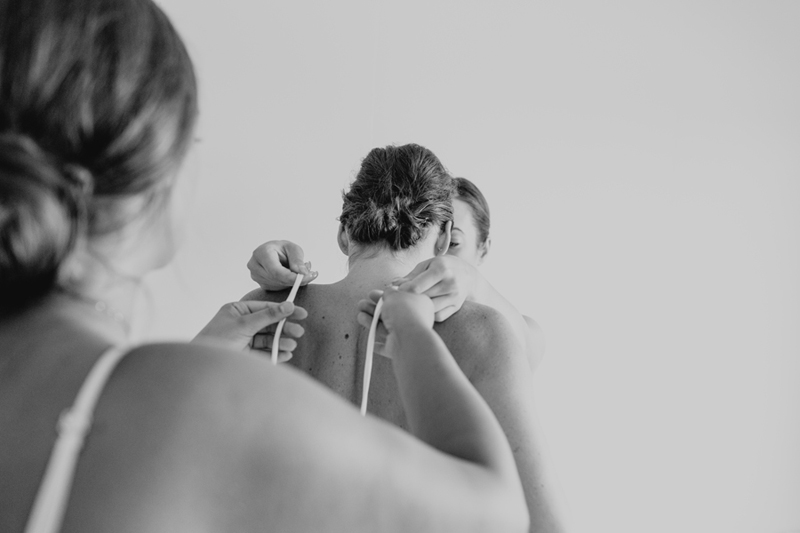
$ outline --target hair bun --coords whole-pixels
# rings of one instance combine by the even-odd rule
[[[54,286],[61,265],[73,248],[81,229],[85,223],[85,186],[74,183],[77,178],[73,175],[67,177],[58,164],[31,139],[20,134],[6,133],[0,135],[0,292],[3,296],[0,306],[4,312],[14,310],[48,293]]]
[[[441,226],[452,218],[452,206],[451,199],[455,192],[454,182],[440,161],[430,150],[415,144],[374,149],[364,158],[359,172],[349,191],[343,194],[343,208],[340,220],[355,241],[362,244],[384,243],[394,250],[407,249],[420,241],[432,226]]]

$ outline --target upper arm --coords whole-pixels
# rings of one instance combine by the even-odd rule
[[[462,331],[456,337],[460,340],[450,350],[464,350],[469,359],[467,376],[495,414],[510,444],[524,490],[530,516],[532,531],[561,531],[560,504],[552,472],[545,458],[545,443],[534,405],[534,383],[526,350],[513,334],[512,326],[502,314],[494,309],[477,309],[478,315],[466,320]]]
[[[533,409],[533,384],[524,347],[513,333],[513,327],[503,314],[492,308],[485,306],[474,306],[469,315],[465,316],[452,350],[464,352],[456,358],[464,361],[463,368],[472,383],[491,408],[503,427],[514,450],[517,439],[523,441],[527,439],[528,428]]]

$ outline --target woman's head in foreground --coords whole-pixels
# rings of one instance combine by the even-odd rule
[[[99,260],[113,262],[96,249],[101,242],[112,243],[132,231],[144,233],[139,270],[152,269],[172,257],[172,228],[163,225],[175,174],[190,143],[197,112],[196,82],[192,64],[181,40],[163,12],[149,0],[0,0],[0,240],[0,311],[13,311],[53,291],[64,279],[66,266],[79,254],[99,255]]]
[[[473,183],[465,178],[454,178],[457,189],[457,195],[454,199],[454,219],[450,244],[447,254],[456,256],[476,266],[480,265],[489,251],[491,244],[490,231],[490,215],[489,206],[483,194]]]
[[[437,157],[429,149],[414,144],[373,149],[363,160],[361,167],[349,190],[343,194],[343,206],[340,218],[342,232],[346,232],[347,241],[363,251],[368,247],[391,250],[397,252],[419,246],[426,242],[437,242],[431,245],[431,255],[446,252],[449,236],[449,230],[453,217],[452,199],[455,194],[455,182]],[[340,245],[347,254],[346,247],[340,237]]]

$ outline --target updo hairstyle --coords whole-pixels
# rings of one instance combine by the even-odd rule
[[[149,0],[0,0],[0,312],[15,311],[54,290],[61,267],[79,241],[115,232],[146,211],[163,207],[172,187],[172,178],[190,143],[197,112],[196,82],[192,63],[181,40],[163,12]]]
[[[430,150],[416,144],[401,145],[374,149],[363,159],[360,170],[350,188],[343,196],[342,214],[339,219],[353,241],[365,245],[384,245],[395,251],[410,248],[424,237],[430,227],[442,228],[453,219],[452,199],[455,193],[455,183],[441,162]]]
[[[476,244],[480,246],[485,244],[490,234],[490,212],[488,203],[482,193],[474,183],[467,179],[462,177],[456,177],[454,180],[456,184],[457,192],[456,198],[466,203],[471,207],[477,231],[478,242]]]

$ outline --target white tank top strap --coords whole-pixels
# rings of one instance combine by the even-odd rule
[[[61,413],[57,429],[58,436],[48,462],[44,476],[38,491],[24,533],[55,533],[59,531],[69,498],[77,462],[86,437],[91,427],[96,404],[111,374],[119,362],[128,352],[130,348],[114,346],[103,353],[93,367],[81,387],[73,405]]]

